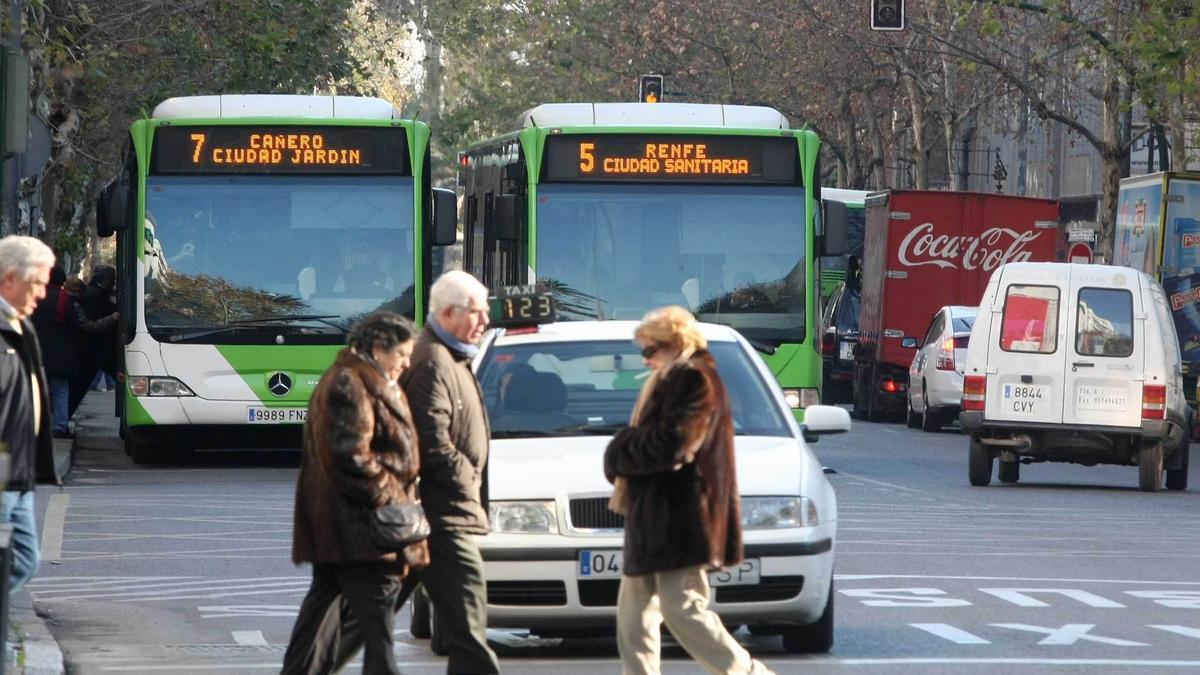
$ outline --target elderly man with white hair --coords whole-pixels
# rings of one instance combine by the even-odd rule
[[[431,565],[419,574],[435,610],[438,636],[448,652],[448,673],[499,673],[498,659],[486,642],[486,594],[483,561],[473,536],[489,533],[485,479],[490,434],[486,408],[469,364],[488,325],[488,291],[478,280],[463,271],[450,271],[438,278],[431,288],[429,317],[415,345],[410,369],[400,379],[409,400],[420,442],[420,494],[432,530],[429,541]]]
[[[52,424],[48,385],[43,369],[39,344],[35,330],[28,319],[45,294],[55,257],[51,249],[36,238],[24,236],[11,236],[0,239],[0,346],[5,350],[0,355],[0,443],[8,446],[10,460],[10,477],[2,497],[0,521],[13,527],[11,548],[13,555],[8,590],[15,591],[33,577],[38,567],[40,555],[34,508],[33,490],[38,479],[58,481],[53,462]]]

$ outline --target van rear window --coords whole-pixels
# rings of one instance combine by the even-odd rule
[[[1084,288],[1079,291],[1075,344],[1077,354],[1088,356],[1128,357],[1133,351],[1132,316],[1132,295],[1128,290],[1118,289]]]
[[[1004,351],[1052,354],[1056,349],[1057,323],[1060,296],[1058,287],[1013,284],[1007,290],[1001,327],[1000,346]]]

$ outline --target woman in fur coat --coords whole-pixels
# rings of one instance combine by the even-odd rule
[[[393,652],[394,604],[410,566],[423,567],[429,563],[426,542],[411,544],[400,552],[381,550],[372,543],[369,520],[374,507],[417,500],[418,442],[408,404],[397,380],[408,366],[416,331],[408,320],[395,313],[381,311],[364,318],[350,333],[349,344],[321,378],[310,400],[294,511],[293,562],[313,564],[313,581],[301,607],[284,659],[283,673],[326,673],[350,658],[336,653],[338,643],[365,644],[363,673],[399,673]],[[360,640],[347,637],[356,632]]]
[[[650,372],[635,406],[629,427],[617,434],[607,448],[604,460],[605,475],[615,485],[611,508],[625,514],[624,564],[617,605],[617,638],[624,671],[627,675],[660,673],[660,626],[664,621],[675,639],[710,673],[746,674],[770,672],[734,640],[708,605],[710,594],[707,572],[742,561],[741,517],[735,469],[733,423],[728,395],[693,316],[683,307],[671,306],[649,312],[634,333]]]

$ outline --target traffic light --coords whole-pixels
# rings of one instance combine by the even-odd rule
[[[657,74],[650,74],[640,76],[639,95],[639,101],[645,103],[657,103],[663,101],[663,92],[664,76]]]
[[[881,31],[899,31],[904,29],[904,0],[871,0],[871,29]]]

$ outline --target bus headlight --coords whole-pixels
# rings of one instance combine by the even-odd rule
[[[176,378],[170,377],[140,376],[131,376],[127,378],[132,395],[142,397],[186,397],[195,396],[194,392]]]
[[[558,528],[555,501],[490,501],[489,507],[490,532],[497,533],[558,534]]]
[[[785,389],[783,390],[786,403],[793,409],[802,409],[810,406],[819,404],[819,393],[817,389],[813,388],[801,388],[799,389]]]
[[[743,529],[752,530],[809,527],[816,526],[819,522],[816,506],[812,500],[806,497],[742,497],[741,503]]]

